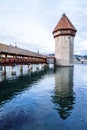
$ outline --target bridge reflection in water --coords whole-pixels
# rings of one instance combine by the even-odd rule
[[[54,96],[52,98],[54,104],[55,102],[56,107],[53,109],[57,110],[61,118],[62,119],[64,120],[69,117],[73,109],[75,102],[75,95],[73,89],[73,67],[59,67],[61,68],[57,68],[55,75],[55,89]]]
[[[16,76],[13,78],[7,79],[5,74],[4,76],[4,78],[0,83],[0,105],[7,102],[7,101],[12,99],[13,97],[19,93],[21,93],[21,92],[26,90],[28,88],[32,86],[32,83],[33,85],[35,81],[36,82],[41,79],[44,74],[46,74],[46,70],[43,71],[39,70],[41,71],[32,72],[28,74],[23,75],[25,74],[18,76],[20,77],[16,77]]]

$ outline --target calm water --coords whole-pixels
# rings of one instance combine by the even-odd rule
[[[75,65],[74,68],[70,67],[69,69],[68,67],[62,68],[57,68],[55,71],[51,69],[51,70],[40,72],[33,73],[31,74],[22,75],[18,77],[6,79],[6,77],[5,76],[1,82],[0,80],[0,130],[87,130],[87,65]]]

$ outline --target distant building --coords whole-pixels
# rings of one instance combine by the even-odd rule
[[[63,14],[60,20],[56,26],[53,31],[53,33],[55,40],[55,51],[56,65],[59,66],[73,66],[74,64],[73,58],[74,48],[74,37],[76,33],[77,30],[76,29],[72,24],[68,18],[65,14]]]

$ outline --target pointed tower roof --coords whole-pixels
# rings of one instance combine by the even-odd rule
[[[56,26],[53,31],[53,33],[59,30],[65,30],[69,29],[75,31],[76,32],[77,31],[75,27],[73,25],[65,14],[64,13]]]

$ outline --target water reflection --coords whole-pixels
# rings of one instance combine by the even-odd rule
[[[57,68],[55,75],[55,92],[53,98],[53,103],[55,103],[56,107],[53,109],[56,109],[58,112],[61,118],[62,119],[64,120],[70,116],[72,109],[73,111],[73,106],[75,103],[75,96],[73,90],[73,67],[65,67],[61,68]]]
[[[40,71],[36,72],[32,72],[28,74],[23,75],[23,74],[18,77],[14,76],[10,79],[6,79],[6,77],[4,74],[3,81],[0,82],[0,105],[11,99],[16,95],[22,91],[23,91],[29,87],[33,85],[32,84],[36,83],[37,81],[41,79],[44,74],[46,74],[46,71]]]

